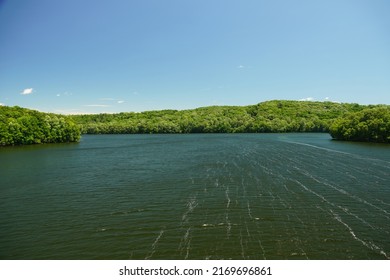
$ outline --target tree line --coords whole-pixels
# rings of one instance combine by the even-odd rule
[[[66,116],[39,112],[18,107],[0,106],[0,146],[45,143],[74,142],[80,140],[80,134],[140,134],[163,133],[257,133],[280,132],[329,132],[334,139],[355,141],[390,142],[390,106],[384,105],[364,105],[344,103],[274,100],[246,106],[213,106],[187,110],[169,110],[149,111],[138,113],[130,112],[126,113],[81,115]]]
[[[81,133],[79,125],[75,124],[71,118],[61,115],[40,112],[23,108],[17,106],[13,107],[4,106],[0,106],[0,146],[48,143],[74,142],[79,141]]]
[[[333,138],[341,140],[354,141],[373,142],[390,143],[390,106],[379,106],[377,107],[364,109],[358,112],[349,113],[334,121],[330,128],[330,133]]]
[[[82,133],[91,134],[120,134],[143,133],[249,133],[272,132],[328,132],[333,121],[347,112],[354,112],[362,110],[364,106],[356,104],[343,104],[328,102],[312,102],[275,100],[247,106],[215,106],[205,107],[189,110],[165,110],[136,113],[103,114],[87,115],[76,115],[71,117],[81,128]]]

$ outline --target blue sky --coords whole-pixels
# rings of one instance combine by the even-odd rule
[[[249,105],[272,99],[332,101],[366,104],[390,104],[390,0],[329,0],[325,1],[305,0],[230,0],[123,0],[101,1],[79,0],[0,0],[0,104],[17,106],[64,114],[137,111],[164,109],[186,109],[212,105]]]

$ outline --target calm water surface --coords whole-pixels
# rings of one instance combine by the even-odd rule
[[[348,143],[332,141],[328,134],[200,134],[196,135],[108,135],[84,136],[79,144],[46,145],[0,148],[0,259],[390,259],[390,145]]]

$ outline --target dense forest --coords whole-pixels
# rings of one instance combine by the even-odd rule
[[[358,112],[368,107],[356,104],[343,104],[327,102],[281,101],[280,100],[263,102],[256,105],[244,106],[217,106],[205,107],[189,110],[172,110],[150,111],[138,113],[130,113],[83,115],[72,116],[73,120],[81,126],[82,133],[93,134],[114,134],[137,133],[220,133],[273,132],[328,132],[331,125],[335,119],[349,112]]]
[[[60,115],[46,113],[42,113],[37,111],[16,107],[0,106],[0,146],[47,143],[74,142],[80,140],[80,128],[68,117]]]
[[[32,110],[15,107],[0,106],[0,146],[41,143],[74,142],[80,140],[80,133],[87,134],[117,134],[156,133],[251,133],[274,132],[329,132],[334,139],[343,140],[379,142],[390,142],[390,106],[384,105],[365,105],[343,103],[275,100],[247,106],[213,106],[187,110],[171,110],[149,111],[138,113],[131,112],[127,113],[82,115],[67,116],[44,113]]]
[[[373,108],[367,108],[361,111],[347,114],[341,118],[334,121],[330,128],[330,133],[333,138],[341,140],[356,141],[375,142],[390,143],[390,106],[380,106]]]

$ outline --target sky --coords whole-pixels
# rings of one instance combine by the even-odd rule
[[[273,99],[346,102],[364,104],[390,104],[390,1],[384,0],[216,0],[115,0],[108,1],[85,0],[0,0],[0,105],[17,106],[61,114],[133,112],[166,109],[187,109],[215,105],[249,105]]]

